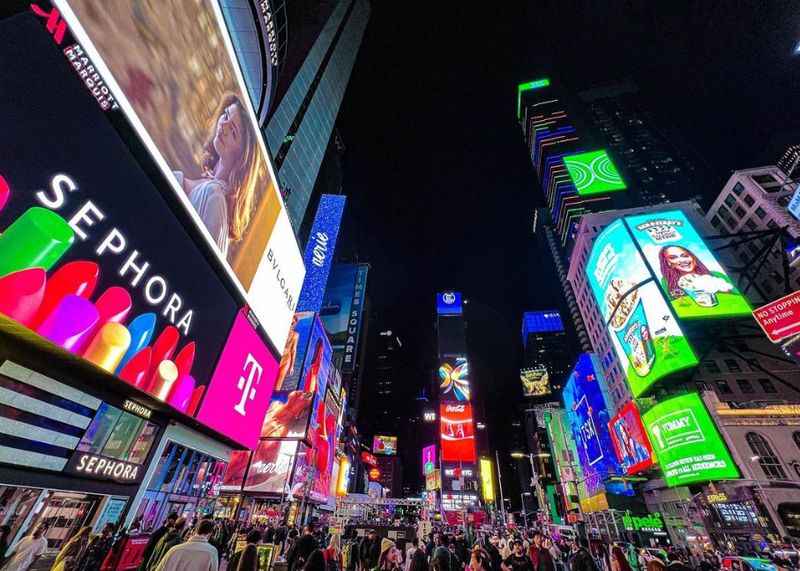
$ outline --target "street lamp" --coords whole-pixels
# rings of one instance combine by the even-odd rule
[[[529,492],[521,492],[520,497],[521,495],[521,510],[523,517],[524,526],[527,531],[528,526],[527,521],[527,517],[524,498],[525,496],[529,496],[532,494]]]

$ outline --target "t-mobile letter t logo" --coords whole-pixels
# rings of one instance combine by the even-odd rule
[[[259,385],[263,368],[253,356],[249,352],[243,368],[246,376],[240,376],[237,387],[242,393],[241,401],[233,409],[244,417],[246,415],[245,404],[248,400],[253,400],[256,393],[255,385]]]

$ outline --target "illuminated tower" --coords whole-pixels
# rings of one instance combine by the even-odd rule
[[[461,292],[446,291],[436,295],[437,304],[438,369],[437,376],[440,430],[439,445],[439,462],[441,470],[441,504],[446,517],[451,519],[463,517],[464,511],[478,506],[479,479],[476,446],[476,430],[473,411],[473,397],[466,341],[465,323]]]

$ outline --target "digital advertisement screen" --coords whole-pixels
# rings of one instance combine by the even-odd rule
[[[480,471],[482,495],[484,502],[491,503],[495,502],[495,495],[493,481],[493,470],[491,461],[485,458],[481,458],[479,463]]]
[[[585,478],[587,493],[592,496],[604,490],[603,482],[609,478],[623,475],[620,466],[614,454],[612,440],[608,428],[610,417],[604,393],[605,389],[599,368],[592,354],[584,353],[579,356],[577,363],[563,390],[564,405],[570,416],[570,423],[578,454],[578,460]]]
[[[462,402],[471,400],[470,399],[469,365],[466,357],[454,357],[446,360],[441,364],[438,370],[439,380],[439,392],[440,400],[445,401],[455,401]]]
[[[427,474],[433,471],[437,467],[436,454],[436,444],[431,445],[427,446],[422,449],[422,462],[421,462],[423,474]]]
[[[279,389],[275,390],[262,426],[261,438],[306,438],[309,421],[318,410],[324,396],[330,374],[332,350],[320,318],[311,312],[299,312],[296,316],[296,321],[279,368],[278,379],[284,378]]]
[[[340,195],[322,194],[320,200],[306,247],[304,258],[306,273],[298,303],[298,311],[320,311],[330,271],[346,201],[346,196]]]
[[[440,424],[441,460],[447,462],[476,462],[474,423],[471,405],[467,403],[440,403]]]
[[[520,378],[523,390],[523,396],[528,397],[544,396],[551,393],[550,379],[548,370],[544,367],[520,369]]]
[[[333,347],[335,364],[342,373],[353,371],[361,327],[363,308],[369,264],[336,264],[331,269],[320,315]]]
[[[397,436],[375,435],[373,439],[372,451],[374,454],[393,455],[397,454]]]
[[[654,464],[652,447],[641,420],[638,408],[634,402],[628,402],[608,424],[617,458],[625,473],[629,475],[635,474],[647,469]]]
[[[144,4],[130,0],[111,0],[99,3],[92,0],[56,0],[57,7],[112,90],[121,108],[133,117],[134,126],[163,171],[173,178],[172,186],[183,206],[249,295],[248,300],[277,350],[283,348],[305,273],[302,257],[275,181],[275,176],[218,3],[212,0],[180,0]],[[193,25],[179,25],[189,18]]]
[[[596,237],[587,265],[587,277],[598,307],[606,322],[612,345],[622,365],[628,383],[634,396],[640,396],[659,380],[674,373],[697,365],[697,358],[637,249],[622,219],[613,222]]]
[[[436,298],[437,314],[442,315],[458,315],[462,314],[462,296],[460,292],[448,291],[447,292],[437,293]]]
[[[89,361],[186,414],[194,416],[238,312],[239,302],[165,201],[161,191],[170,192],[168,180],[160,174],[122,115],[115,115],[113,124],[74,70],[79,49],[66,34],[60,50],[41,18],[30,11],[2,21],[2,66],[7,75],[0,91],[0,113],[15,120],[6,122],[4,142],[0,143],[0,170],[5,204],[0,213],[0,311],[62,348]],[[31,85],[58,85],[58,89],[31,89]],[[41,133],[52,133],[58,125],[58,137],[41,137]]]
[[[197,414],[197,420],[251,449],[256,446],[270,401],[279,364],[249,320],[245,310],[241,310],[235,321]]]
[[[681,486],[699,482],[734,479],[739,478],[739,473],[717,429],[700,396],[695,392],[661,401],[642,415],[642,420],[648,434],[668,487]]]
[[[729,276],[683,212],[676,210],[626,217],[626,222],[664,292],[671,303],[678,317],[683,319],[728,317],[750,315],[752,310],[748,302],[735,286]]]
[[[312,446],[309,452],[313,456],[310,460],[313,464],[315,470],[314,491],[319,498],[326,497],[329,493],[331,487],[332,471],[336,454],[336,448],[340,413],[339,404],[331,391],[327,391],[325,398],[317,409],[314,417],[311,422],[308,439]]]
[[[575,186],[579,196],[586,196],[604,193],[621,191],[627,188],[606,150],[599,150],[564,156],[563,162]]]
[[[250,452],[234,451],[223,480],[222,491],[238,491],[245,480],[244,491],[261,493],[280,494],[289,491],[290,478],[298,445],[296,440],[261,440],[253,452],[252,460],[250,460]],[[248,461],[250,465],[248,472]]]

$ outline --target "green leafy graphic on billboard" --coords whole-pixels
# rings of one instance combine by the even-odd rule
[[[626,217],[626,221],[635,239],[679,318],[712,318],[751,315],[751,306],[738,290],[720,263],[683,212],[676,210]]]
[[[622,219],[610,223],[596,238],[587,264],[587,276],[593,295],[606,324],[613,348],[623,367],[626,378],[634,396],[639,396],[658,380],[671,374],[697,365],[697,358],[637,249]]]
[[[594,151],[565,156],[563,161],[577,190],[578,194],[582,196],[623,190],[627,188],[616,167],[605,150]]]
[[[671,398],[657,404],[644,414],[642,418],[659,461],[667,486],[672,487],[707,481],[735,479],[739,477],[739,473],[723,441],[701,399],[696,392]]]

